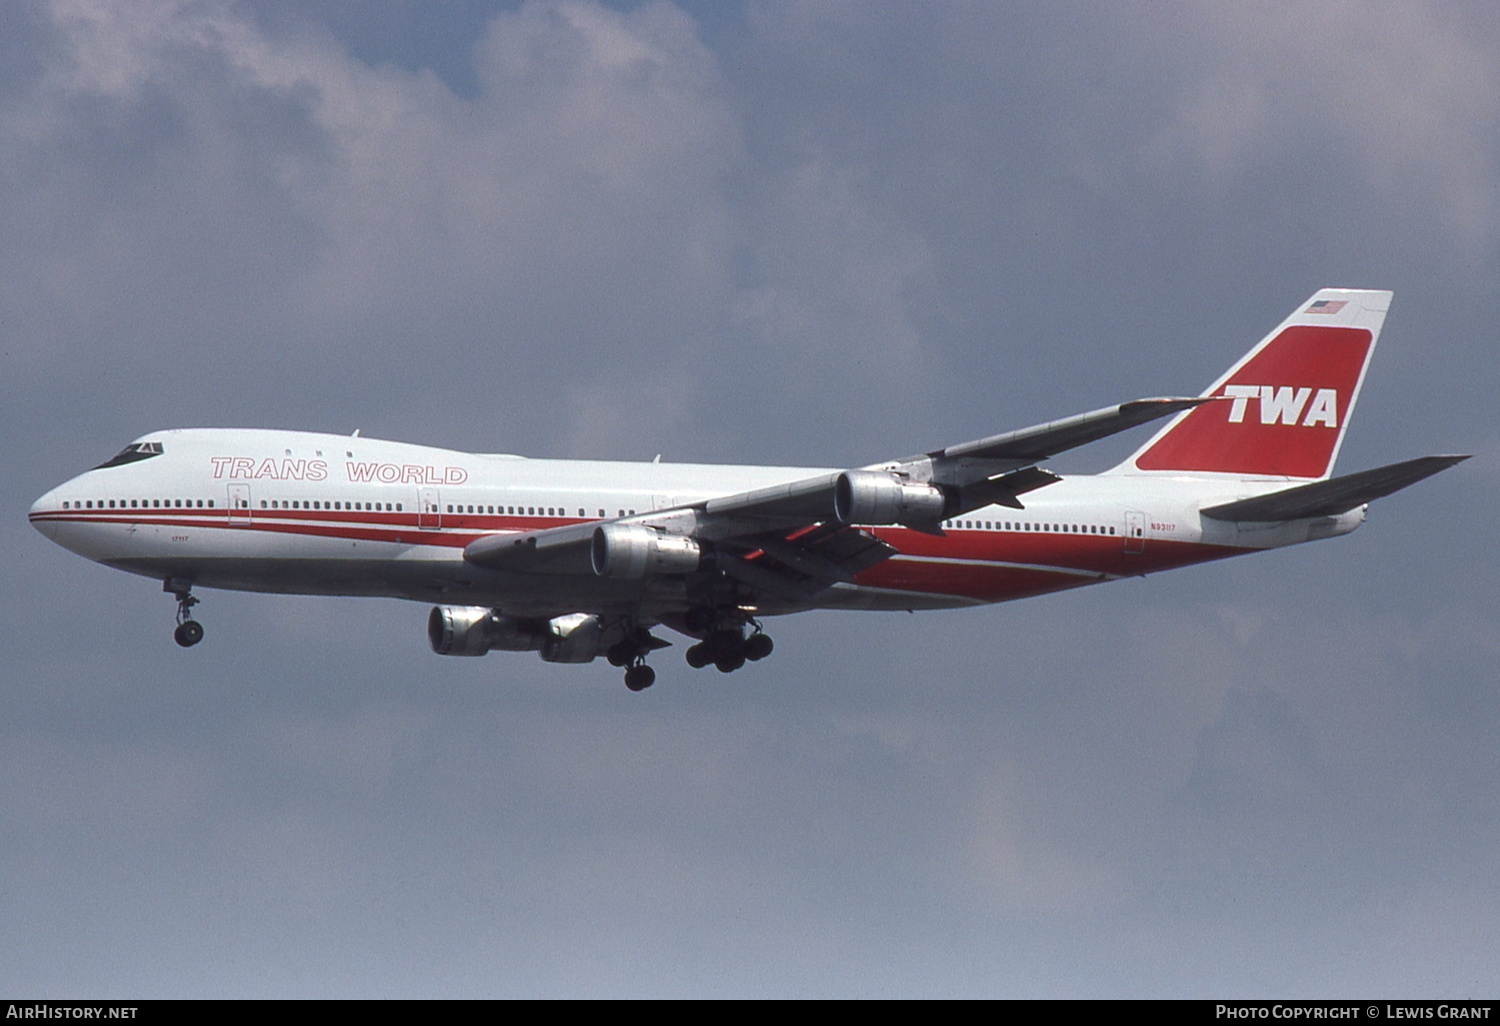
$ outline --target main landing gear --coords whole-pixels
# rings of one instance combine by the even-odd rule
[[[771,637],[764,633],[759,623],[752,619],[742,622],[717,626],[708,632],[702,641],[690,647],[685,653],[687,664],[696,669],[713,664],[721,673],[729,673],[744,666],[747,661],[757,661],[770,655],[774,646]],[[747,636],[744,629],[749,626],[753,631]]]
[[[605,654],[611,665],[625,668],[624,681],[629,691],[638,692],[651,686],[656,680],[655,671],[644,662],[650,652],[667,644],[650,634],[648,630],[637,627],[626,630],[625,638],[608,648]]]
[[[174,639],[178,645],[185,648],[191,647],[202,641],[205,633],[203,626],[190,616],[190,609],[200,601],[189,592],[192,585],[173,580],[166,580],[163,590],[172,593],[177,599],[178,603],[176,617],[178,624],[174,631]]]

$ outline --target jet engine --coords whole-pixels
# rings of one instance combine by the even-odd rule
[[[459,656],[481,656],[492,650],[517,651],[538,651],[544,662],[587,663],[604,653],[603,626],[596,615],[581,613],[568,614],[548,620],[517,618],[503,615],[488,607],[436,606],[429,613],[428,630],[430,645],[436,654]]]
[[[430,611],[428,622],[428,632],[431,648],[437,654],[461,656],[481,656],[492,650],[529,651],[541,649],[545,639],[544,634],[538,630],[535,623],[501,615],[489,607],[436,606]]]
[[[547,632],[541,644],[540,655],[543,661],[561,663],[587,663],[603,653],[603,627],[598,617],[592,614],[576,613],[557,617],[549,621],[546,626]]]
[[[638,579],[647,575],[678,574],[692,573],[699,568],[702,556],[699,544],[690,537],[661,533],[643,524],[603,524],[593,531],[590,556],[593,570],[598,576],[625,579]]]
[[[854,470],[840,474],[836,480],[834,502],[835,516],[841,523],[879,525],[938,522],[942,519],[947,500],[943,491],[929,484],[904,482],[885,472]]]

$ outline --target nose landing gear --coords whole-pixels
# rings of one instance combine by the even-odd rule
[[[200,601],[189,592],[192,585],[170,579],[165,581],[163,590],[173,594],[178,602],[176,617],[178,623],[172,636],[178,645],[185,648],[191,647],[202,641],[205,633],[203,626],[190,616],[190,609]]]

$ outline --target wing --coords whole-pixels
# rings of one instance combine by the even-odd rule
[[[1035,464],[1059,453],[1212,400],[1204,398],[1151,398],[1131,402],[894,461],[832,473],[630,517],[477,539],[464,550],[466,561],[495,569],[540,574],[585,574],[628,579],[661,574],[706,575],[731,579],[748,592],[787,605],[808,604],[830,588],[851,587],[855,575],[895,553],[868,528],[897,525],[941,535],[943,521],[992,504],[1023,508],[1020,496],[1061,479]]]

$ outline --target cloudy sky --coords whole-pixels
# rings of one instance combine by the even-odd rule
[[[1500,286],[1500,14],[1487,2],[1313,0],[1293,3],[398,2],[25,0],[0,6],[0,545],[0,991],[16,996],[959,995],[1494,995],[1500,988],[1500,636],[1496,323]],[[814,614],[775,624],[777,655],[727,678],[660,657],[658,686],[632,696],[608,666],[550,666],[525,653],[446,661],[427,651],[423,607],[387,601],[203,593],[208,642],[188,653],[171,644],[172,602],[155,584],[85,562],[44,541],[24,520],[33,498],[154,428],[220,425],[324,430],[534,456],[855,465],[1143,396],[1198,391],[1309,294],[1323,285],[1393,288],[1397,297],[1340,462],[1348,471],[1431,452],[1475,452],[1474,461],[1378,505],[1353,537],[1009,606],[937,615]],[[1056,470],[1092,473],[1126,455],[1137,436],[1071,453]]]

